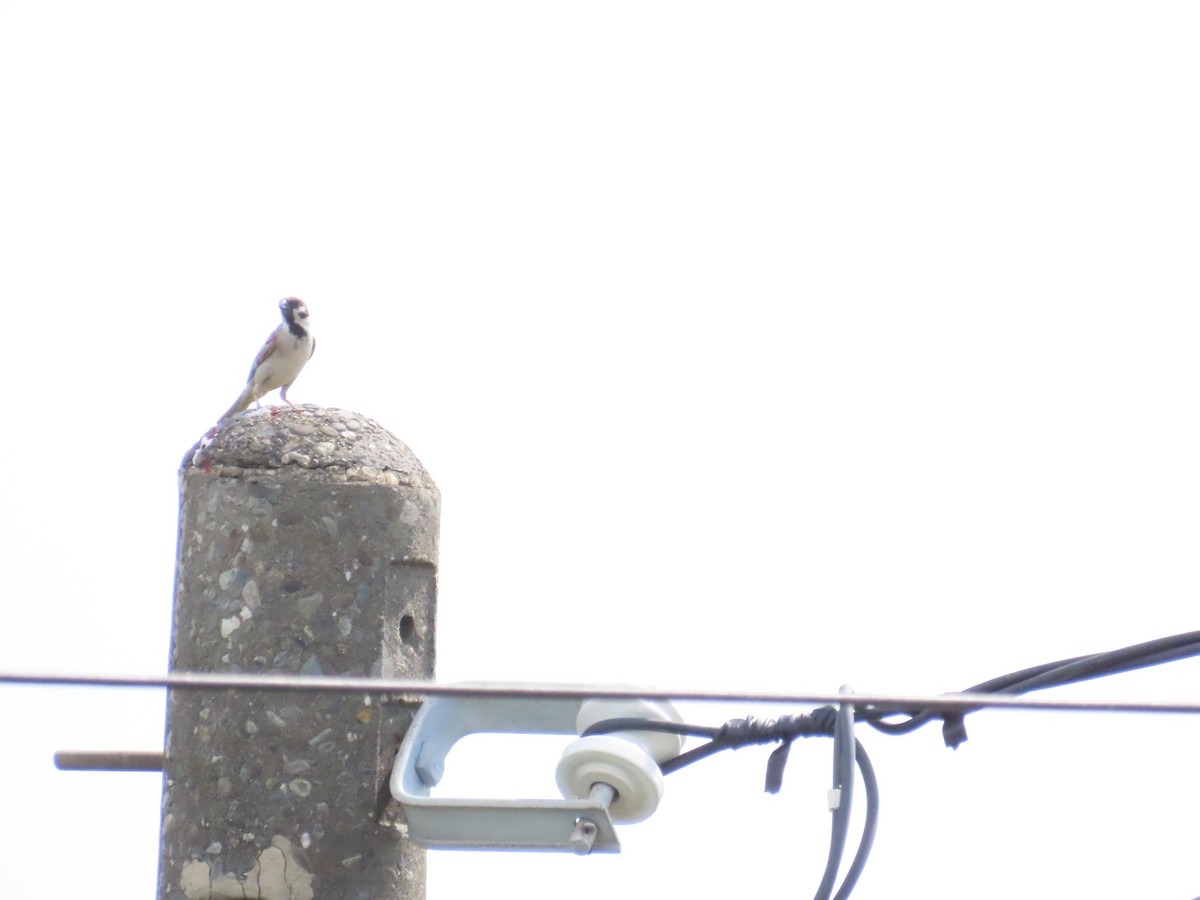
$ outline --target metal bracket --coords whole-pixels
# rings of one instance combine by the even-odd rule
[[[429,697],[414,717],[396,757],[390,781],[391,792],[404,808],[409,837],[419,844],[432,848],[619,852],[620,846],[603,794],[581,799],[488,799],[431,797],[430,790],[443,776],[447,754],[458,740],[473,733],[577,734],[576,720],[582,701],[576,699],[507,698],[448,695]],[[594,839],[587,848],[580,846],[580,824],[590,837],[592,830],[587,823],[595,826]]]

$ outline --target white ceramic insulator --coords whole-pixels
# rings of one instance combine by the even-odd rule
[[[565,749],[556,770],[556,779],[560,792],[567,798],[581,799],[590,796],[593,784],[609,784],[617,793],[609,808],[609,814],[615,823],[641,822],[656,810],[663,793],[663,776],[657,764],[642,747],[621,738],[604,735],[595,735],[577,739]]]
[[[577,731],[582,734],[588,728],[601,721],[618,718],[635,718],[682,723],[683,719],[671,703],[665,700],[656,701],[620,698],[609,699],[593,698],[582,703],[576,721]],[[638,745],[657,762],[661,763],[680,754],[684,743],[684,736],[666,733],[643,731],[639,732],[621,731],[610,735]]]
[[[617,793],[608,809],[614,822],[629,823],[644,820],[656,810],[663,793],[663,776],[657,764],[679,755],[685,739],[679,735],[648,731],[624,731],[581,738],[566,747],[555,774],[563,797],[578,799],[588,797],[594,784],[609,784]],[[599,722],[616,718],[634,718],[664,721],[682,722],[682,718],[670,702],[618,698],[586,700],[581,706],[575,722],[580,733]]]

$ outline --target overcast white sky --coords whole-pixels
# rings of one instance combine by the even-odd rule
[[[293,400],[350,409],[380,421],[414,449],[443,490],[439,678],[605,681],[769,690],[945,691],[1029,665],[1194,629],[1200,581],[1200,426],[1196,417],[1200,330],[1200,9],[1189,3],[661,3],[209,4],[10,2],[0,5],[0,290],[5,312],[2,532],[6,577],[0,670],[160,673],[167,663],[180,457],[235,396],[286,294],[309,302],[320,349],[290,392]],[[970,742],[946,751],[936,727],[901,739],[863,731],[883,790],[879,838],[855,898],[1185,898],[1198,896],[1196,719],[988,713],[969,718]],[[726,754],[669,777],[663,806],[649,822],[624,828],[620,857],[433,853],[429,897],[603,898],[654,894],[812,896],[825,861],[830,743],[797,745],[782,795],[760,794],[766,749]],[[3,895],[124,900],[155,895],[159,778],[55,772],[56,748],[161,748],[162,693],[0,688]],[[1061,696],[1195,699],[1200,666],[1191,662],[1057,693]],[[697,722],[789,711],[754,706],[686,709]]]

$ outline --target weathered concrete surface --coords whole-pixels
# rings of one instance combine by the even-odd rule
[[[336,410],[301,407],[249,412],[228,423],[211,441],[190,451],[181,470],[181,509],[171,666],[174,671],[284,673],[433,678],[439,492],[409,449],[378,425],[358,415]],[[164,777],[160,898],[369,899],[424,897],[424,852],[405,841],[386,798],[391,758],[416,709],[393,698],[321,693],[175,690],[169,694]]]

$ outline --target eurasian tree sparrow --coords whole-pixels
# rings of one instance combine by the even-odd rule
[[[308,324],[309,312],[304,302],[297,298],[286,298],[279,303],[283,321],[270,335],[256,357],[244,389],[236,401],[221,417],[222,422],[241,412],[271,391],[279,387],[281,400],[288,405],[287,391],[314,352],[316,344]]]

